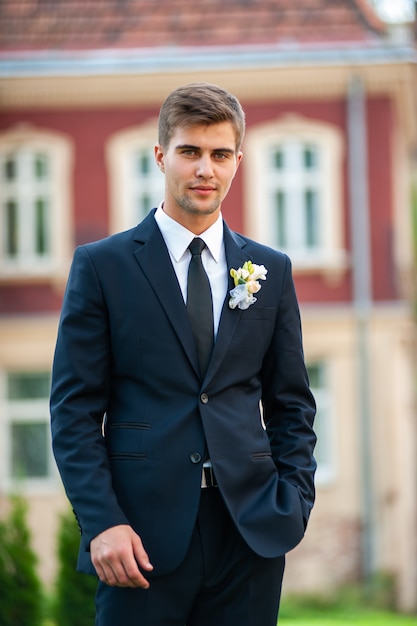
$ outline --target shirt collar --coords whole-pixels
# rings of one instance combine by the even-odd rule
[[[177,263],[179,262],[188,249],[189,245],[196,235],[174,220],[163,211],[163,203],[161,203],[155,213],[155,219],[161,232],[168,249]],[[209,251],[216,263],[219,261],[223,242],[223,220],[220,212],[217,221],[199,236],[206,244]]]

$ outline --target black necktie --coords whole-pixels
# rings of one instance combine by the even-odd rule
[[[202,264],[201,254],[206,245],[202,239],[198,238],[194,238],[189,247],[192,257],[190,261],[188,272],[187,293],[187,310],[197,348],[201,373],[204,377],[213,348],[213,337],[214,333],[212,295],[209,280]]]

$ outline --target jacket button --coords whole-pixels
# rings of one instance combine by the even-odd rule
[[[190,455],[190,459],[193,464],[195,464],[200,463],[202,458],[200,454],[198,453],[193,453]]]
[[[208,395],[206,393],[202,393],[200,397],[200,399],[203,404],[207,404],[209,400]]]

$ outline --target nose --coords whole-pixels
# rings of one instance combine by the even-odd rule
[[[196,172],[197,176],[207,179],[213,177],[213,170],[210,155],[201,155],[201,156],[197,163],[197,168]]]

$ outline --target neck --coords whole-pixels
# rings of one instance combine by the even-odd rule
[[[167,208],[165,202],[162,207],[163,211],[170,217],[195,235],[199,236],[214,224],[217,220],[220,214],[220,206],[215,212],[208,214],[203,214],[181,213],[180,215],[173,213]]]

